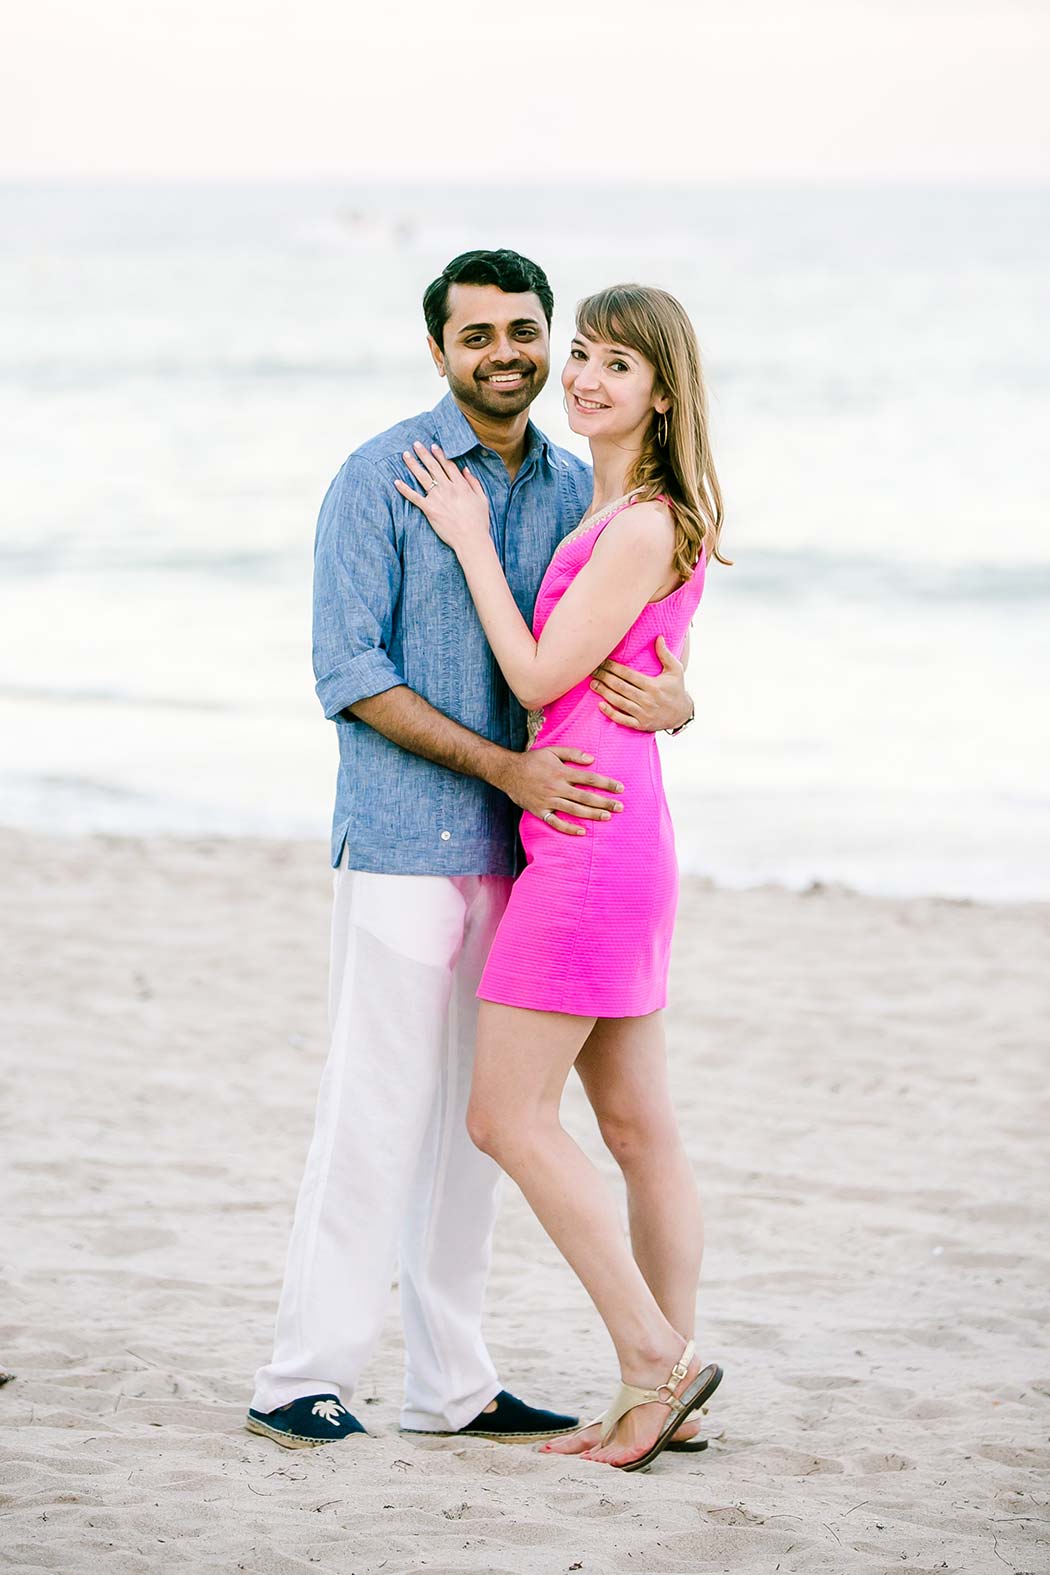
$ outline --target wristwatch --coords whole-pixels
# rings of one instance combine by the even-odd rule
[[[676,736],[695,719],[695,703],[694,701],[690,715],[685,722],[674,728],[664,730],[669,736]]]

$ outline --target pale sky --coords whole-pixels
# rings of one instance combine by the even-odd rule
[[[518,17],[500,0],[378,0],[366,7],[351,0],[25,0],[7,26],[0,68],[0,176],[275,178],[299,177],[581,179],[1040,181],[1050,178],[1050,4],[1045,0],[595,0],[531,0]]]

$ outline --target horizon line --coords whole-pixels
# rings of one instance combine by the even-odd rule
[[[524,177],[509,185],[505,178],[494,173],[449,175],[440,182],[441,189],[498,187],[506,194],[515,189],[569,189],[582,183],[601,188],[632,186],[661,189],[688,187],[746,187],[895,188],[921,189],[933,186],[971,190],[991,187],[1040,190],[1050,187],[1050,171],[1043,175],[1031,175],[865,174],[824,176],[797,174],[769,175],[692,175],[666,176],[656,179],[639,173],[616,176],[577,173],[546,178]],[[422,172],[388,174],[328,173],[173,173],[56,171],[46,173],[0,170],[0,185],[186,185],[220,187],[232,185],[314,185],[353,184],[371,187],[403,187],[434,184]]]

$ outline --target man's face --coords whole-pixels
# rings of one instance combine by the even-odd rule
[[[451,391],[461,406],[489,418],[512,419],[526,410],[544,386],[549,372],[549,333],[541,301],[534,293],[510,294],[492,285],[452,284],[449,289],[449,316],[444,328],[442,345],[428,339],[437,368],[447,377]]]

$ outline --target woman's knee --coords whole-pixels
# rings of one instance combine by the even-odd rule
[[[679,1142],[678,1128],[672,1113],[647,1109],[628,1109],[598,1111],[598,1120],[602,1138],[609,1152],[623,1170],[627,1170],[651,1163],[655,1157],[665,1154]]]
[[[502,1127],[498,1108],[487,1102],[472,1098],[468,1107],[466,1121],[468,1134],[475,1147],[494,1158],[498,1157],[496,1151],[499,1147]]]
[[[507,1109],[505,1102],[472,1098],[467,1113],[467,1131],[474,1145],[492,1158],[506,1170],[512,1172],[543,1146],[544,1121],[541,1113]]]

